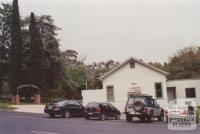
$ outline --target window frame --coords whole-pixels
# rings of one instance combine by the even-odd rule
[[[114,102],[115,100],[114,90],[114,86],[112,85],[108,85],[107,87],[106,85],[106,90],[107,102]],[[109,99],[108,95],[109,97],[108,90],[111,86],[112,88],[112,98],[114,99],[110,100]]]
[[[194,87],[187,87],[189,88],[185,88],[185,97],[188,98],[196,98],[196,88]],[[187,90],[191,89],[189,90],[194,89],[194,93],[195,97],[188,97],[187,94]]]
[[[164,99],[163,92],[163,83],[161,82],[156,82],[154,83],[155,97],[157,99]],[[158,97],[157,95],[157,91],[156,86],[157,84],[161,84],[161,97]]]
[[[129,63],[131,69],[134,69],[135,67],[135,61],[133,60],[132,59]]]

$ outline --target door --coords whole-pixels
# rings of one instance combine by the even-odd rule
[[[107,103],[104,103],[100,104],[100,105],[102,112],[102,114],[103,112],[105,116],[108,117],[110,116],[108,104]]]
[[[155,116],[159,116],[160,114],[160,109],[155,99],[154,101],[154,114]]]
[[[75,114],[79,116],[83,115],[83,107],[77,102],[75,102],[74,105],[74,110]]]
[[[154,104],[156,103],[154,99],[147,99],[147,106],[151,108],[152,110],[153,108],[153,112],[154,116],[158,116],[158,112],[159,112],[156,106],[158,104]]]
[[[167,92],[168,102],[172,101],[172,100],[176,99],[176,87],[167,87]]]
[[[74,102],[69,102],[67,106],[67,108],[68,106],[67,111],[69,111],[71,115],[76,115],[76,110]]]
[[[115,108],[112,104],[108,104],[109,113],[109,117],[115,117],[115,112],[116,114],[115,109]]]

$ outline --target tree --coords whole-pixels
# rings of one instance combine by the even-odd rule
[[[170,58],[169,62],[166,66],[166,69],[169,73],[170,71],[169,79],[179,79],[196,78],[200,78],[200,49],[199,47],[195,47],[189,46],[191,47],[185,47],[185,48],[178,51],[175,55]]]
[[[45,64],[46,76],[45,80],[47,81],[46,84],[46,86],[49,90],[50,91],[60,88],[61,83],[63,76],[63,63],[60,50],[59,47],[59,40],[56,38],[57,34],[56,32],[61,29],[55,25],[53,20],[51,16],[47,15],[44,15],[40,16],[35,16],[36,26],[39,31],[39,32],[44,50],[45,60]],[[26,17],[23,22],[24,22],[23,28],[24,30],[24,39],[26,43],[26,46],[25,44],[26,51],[25,52],[27,56],[26,55],[25,63],[30,64],[27,62],[31,61],[30,58],[29,53],[31,50],[29,40],[28,41],[29,38],[26,33],[27,29],[27,25],[30,25],[30,21],[31,19],[30,17]],[[29,67],[26,69],[25,69],[27,72]]]
[[[83,88],[84,90],[86,86],[87,76],[87,68],[85,64],[84,65],[84,60],[82,60],[78,59],[78,52],[74,50],[65,50],[62,54],[64,65],[64,74],[62,84],[62,88],[64,93],[67,98],[80,99],[81,97],[81,91]]]
[[[40,16],[35,17],[37,29],[39,30],[39,32],[44,50],[45,60],[45,70],[46,70],[48,74],[45,79],[47,82],[45,86],[50,89],[56,89],[60,87],[63,76],[63,62],[59,48],[59,40],[55,38],[57,35],[57,31],[61,29],[54,24],[54,21],[50,15],[44,15]],[[22,38],[23,45],[23,49],[22,52],[24,56],[22,60],[22,66],[21,70],[23,73],[21,83],[26,84],[32,83],[31,82],[30,70],[31,60],[31,47],[30,40],[29,27],[31,19],[30,17],[25,17],[27,18],[22,18],[20,22]],[[2,48],[3,53],[0,55],[4,55],[1,63],[3,64],[3,69],[1,65],[1,75],[2,77],[2,73],[6,73],[4,74],[3,75],[4,79],[7,78],[8,66],[7,64],[9,56],[8,52],[10,48],[9,46],[10,32],[8,32],[10,27],[9,24],[7,17],[8,18],[11,18],[12,10],[11,11],[12,7],[10,4],[2,4],[1,10],[0,14],[2,19],[0,21],[1,31],[0,38],[1,44],[5,44],[2,46],[6,46],[6,49]],[[7,32],[1,32],[6,30],[7,28]],[[6,44],[1,42],[6,41]],[[1,80],[0,83],[2,83]],[[6,7],[5,9],[3,8]],[[2,29],[4,28],[5,30]],[[10,17],[9,16],[10,13]]]
[[[8,51],[11,44],[11,39],[10,32],[11,22],[12,8],[11,4],[7,4],[1,3],[0,10],[0,95],[2,95],[3,85],[4,80],[7,79],[8,67]]]
[[[161,63],[157,62],[149,62],[148,64],[155,67],[160,69],[163,70],[164,70],[164,67]]]
[[[41,89],[42,92],[44,92],[45,86],[46,85],[45,76],[46,72],[45,71],[45,53],[42,42],[39,32],[36,25],[36,21],[35,18],[34,13],[31,13],[31,17],[29,29],[30,31],[30,64],[28,66],[30,70],[30,80],[31,84],[33,84],[37,86]]]
[[[13,0],[12,18],[11,27],[11,45],[10,52],[9,69],[9,75],[8,73],[9,79],[8,77],[9,82],[9,86],[12,93],[14,96],[16,93],[16,87],[22,84],[22,71],[23,65],[22,67],[23,51],[23,47],[22,36],[20,24],[20,17],[19,13],[18,0]]]
[[[108,60],[110,61],[95,63],[95,62],[87,66],[88,77],[89,79],[88,83],[88,87],[94,89],[101,89],[103,85],[102,86],[102,81],[99,79],[101,75],[102,75],[109,71],[118,65],[119,65],[119,62],[114,61],[112,60]]]

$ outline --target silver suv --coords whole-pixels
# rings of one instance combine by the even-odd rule
[[[136,95],[130,95],[127,102],[125,109],[126,118],[127,122],[128,122],[132,121],[133,117],[137,117],[138,118],[142,121],[148,120],[146,121],[150,122],[153,122],[154,118],[158,118],[159,121],[163,121],[164,119],[164,109],[160,107],[157,103],[155,99],[152,98],[152,96],[139,94],[140,95]]]

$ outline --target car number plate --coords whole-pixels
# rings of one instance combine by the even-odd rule
[[[88,113],[89,115],[93,115],[93,113]]]

